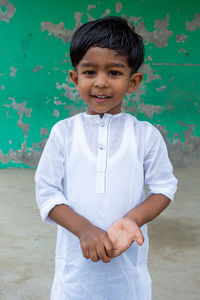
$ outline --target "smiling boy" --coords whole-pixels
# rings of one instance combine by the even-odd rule
[[[101,117],[106,112],[112,114],[116,114],[121,112],[121,108],[122,102],[126,93],[133,93],[142,80],[144,74],[140,73],[136,73],[132,74],[131,68],[128,64],[126,55],[120,56],[115,54],[117,53],[106,48],[92,47],[86,53],[80,62],[76,67],[76,71],[70,69],[70,76],[80,94],[81,98],[88,104],[88,114],[95,114],[100,113]]]
[[[177,184],[163,139],[158,130],[147,122],[141,122],[131,115],[121,112],[121,106],[126,93],[134,93],[144,77],[138,70],[144,60],[144,49],[141,37],[135,33],[134,27],[123,18],[115,17],[106,17],[83,25],[75,32],[72,38],[70,51],[71,59],[74,70],[70,70],[69,74],[83,100],[88,106],[87,112],[81,113],[61,121],[53,127],[39,164],[36,174],[36,198],[43,222],[58,223],[55,268],[55,275],[51,293],[51,300],[105,300],[147,300],[151,299],[151,281],[147,267],[148,246],[147,223],[160,214],[169,204],[173,199]],[[145,200],[145,184],[148,185],[149,192]]]

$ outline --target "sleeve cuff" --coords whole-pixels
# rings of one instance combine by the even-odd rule
[[[150,190],[147,195],[147,197],[151,196],[153,194],[161,194],[165,196],[171,200],[172,201],[174,200],[174,196],[175,192],[173,193],[168,192],[170,191],[162,190]]]
[[[45,202],[45,206],[44,204],[40,210],[40,214],[43,222],[45,223],[52,224],[56,224],[52,219],[48,217],[49,213],[51,210],[52,209],[57,205],[66,204],[64,205],[70,206],[70,204],[68,200],[66,199],[58,198],[54,198],[56,199],[51,199],[47,202]]]

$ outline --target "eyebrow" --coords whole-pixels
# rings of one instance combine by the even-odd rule
[[[109,67],[114,67],[123,68],[127,67],[122,63],[118,63],[112,62],[107,65]],[[83,62],[82,64],[81,62],[81,67],[95,67],[96,65],[95,63],[89,62]]]

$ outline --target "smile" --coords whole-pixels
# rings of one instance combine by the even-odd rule
[[[111,98],[110,96],[104,95],[92,95],[92,98],[93,96],[98,103],[103,103],[107,101],[107,100]]]

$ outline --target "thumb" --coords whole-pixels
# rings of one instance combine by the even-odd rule
[[[139,228],[135,241],[137,242],[138,246],[142,246],[144,241],[144,237],[141,230]]]
[[[112,243],[113,244],[115,244],[116,243],[118,239],[115,232],[110,228],[109,229],[107,232],[108,236]]]

